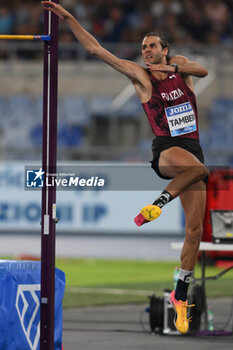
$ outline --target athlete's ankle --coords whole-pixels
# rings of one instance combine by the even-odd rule
[[[165,189],[158,198],[153,202],[153,205],[156,205],[161,208],[173,199],[172,195],[167,191]]]
[[[175,299],[178,300],[186,301],[187,299],[187,295],[188,289],[191,279],[193,271],[191,271],[180,269],[180,274],[179,278],[177,282],[175,293]]]

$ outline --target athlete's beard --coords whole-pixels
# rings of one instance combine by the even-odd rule
[[[158,53],[155,55],[153,64],[162,64],[163,57],[164,57],[162,53],[163,52],[159,53]]]

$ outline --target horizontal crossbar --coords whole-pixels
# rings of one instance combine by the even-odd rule
[[[1,35],[0,33],[0,41],[1,39],[4,40],[33,40],[46,41],[50,41],[51,39],[52,38],[48,35]]]

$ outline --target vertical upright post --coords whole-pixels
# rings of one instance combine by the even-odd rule
[[[56,188],[44,186],[42,190],[41,231],[41,307],[40,330],[40,350],[54,350],[54,326],[55,322],[54,318],[55,270],[55,261],[56,207]],[[43,102],[43,134],[42,157],[42,168],[45,173],[56,173],[57,143],[57,87],[58,65],[58,17],[50,12],[44,11],[44,34],[52,36],[50,41],[44,43],[44,79]]]

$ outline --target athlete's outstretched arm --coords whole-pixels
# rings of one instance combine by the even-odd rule
[[[82,27],[72,14],[67,11],[60,5],[50,1],[42,1],[42,6],[43,4],[45,10],[50,11],[54,13],[60,18],[64,20],[69,26],[75,36],[78,40],[90,54],[95,56],[106,63],[112,66],[113,68],[129,77],[130,79],[135,80],[142,82],[144,78],[145,74],[144,69],[135,63],[130,61],[124,60],[118,58],[102,47],[94,37]]]

